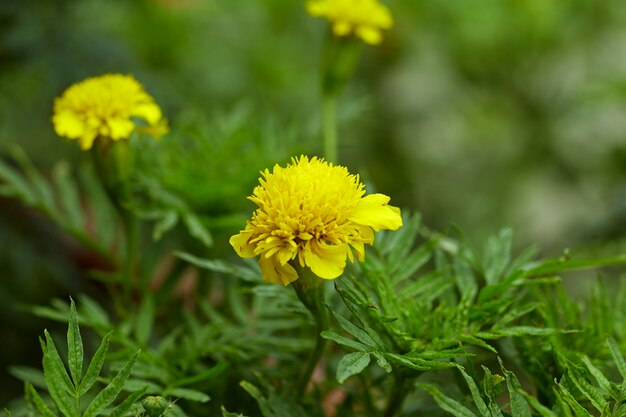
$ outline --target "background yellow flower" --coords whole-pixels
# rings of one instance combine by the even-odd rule
[[[388,29],[392,27],[393,21],[391,14],[386,6],[382,5],[376,0],[312,0],[307,3],[307,10],[310,15],[317,17],[324,17],[331,22],[333,33],[337,36],[346,36],[352,34],[357,36],[367,43],[372,44],[379,44],[382,39],[381,29]]]
[[[373,243],[375,231],[383,229],[395,230],[403,225],[399,208],[388,205],[390,198],[382,194],[365,195],[365,189],[358,176],[350,174],[345,167],[337,166],[315,157],[300,156],[284,168],[276,165],[271,173],[265,169],[250,199],[258,206],[246,228],[230,239],[230,243],[239,255],[245,258],[260,256],[259,262],[264,280],[285,285],[299,278],[294,265],[310,268],[319,278],[332,279],[339,277],[344,270],[347,258],[353,261],[355,256],[360,262],[365,258],[364,245]],[[292,260],[298,264],[289,264]]]
[[[143,86],[130,75],[114,74],[106,74],[101,76],[88,78],[71,86],[59,97],[54,100],[54,114],[52,119],[56,133],[61,136],[78,141],[80,147],[84,150],[90,149],[97,137],[113,140],[127,139],[135,130],[142,131],[154,137],[158,137],[167,132],[167,122],[162,117],[161,110],[152,97],[144,90]],[[138,119],[144,121],[145,125],[137,124]]]

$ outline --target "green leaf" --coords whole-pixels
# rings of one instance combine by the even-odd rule
[[[222,413],[222,417],[247,417],[242,414],[238,414],[230,412],[228,412],[222,405],[221,409]]]
[[[348,378],[361,372],[366,368],[370,361],[370,354],[366,352],[354,352],[345,355],[339,362],[336,373],[336,377],[339,383],[343,383]]]
[[[593,376],[602,390],[606,393],[611,393],[611,383],[604,375],[601,371],[592,364],[589,358],[586,355],[582,357],[582,362],[586,365],[590,372]]]
[[[254,398],[257,402],[262,413],[264,417],[278,417],[272,409],[271,405],[267,399],[263,395],[257,387],[250,383],[246,381],[241,381],[240,386]]]
[[[505,377],[510,399],[510,405],[513,417],[532,417],[532,415],[529,407],[523,396],[519,392],[521,386],[517,378],[514,373],[505,369],[502,361],[499,357],[498,360]]]
[[[486,404],[482,398],[479,390],[473,378],[469,376],[461,366],[459,366],[458,369],[466,381],[475,404],[477,407],[479,412],[484,416],[490,416],[491,414]]]
[[[167,394],[174,397],[181,398],[193,401],[204,403],[209,401],[210,397],[206,394],[202,392],[196,390],[185,388],[175,388],[166,392]]]
[[[176,226],[179,220],[179,216],[177,212],[173,210],[167,210],[163,216],[161,216],[154,226],[152,236],[155,241],[160,240],[164,233],[169,231]]]
[[[505,272],[506,268],[510,261],[510,256],[513,234],[511,229],[508,228],[503,230],[496,236],[488,239],[485,251],[484,267],[485,279],[488,285],[497,282],[502,274]]]
[[[359,351],[365,351],[369,349],[369,347],[361,343],[348,338],[337,333],[331,330],[324,330],[320,335],[327,340],[331,340],[340,345],[346,346]]]
[[[188,262],[200,268],[206,269],[217,272],[225,273],[248,281],[255,282],[260,282],[260,273],[250,268],[235,265],[219,260],[212,260],[200,258],[190,254],[182,252],[175,252],[175,256]]]
[[[574,412],[576,416],[581,417],[592,417],[592,415],[579,403],[563,385],[556,383],[559,389],[558,393],[561,399],[565,401],[565,402]]]
[[[450,413],[456,417],[476,417],[476,414],[455,400],[443,394],[439,389],[432,385],[423,383],[419,383],[417,386],[427,391],[433,398],[437,403],[441,409]]]
[[[107,417],[121,417],[125,415],[130,409],[139,399],[147,390],[147,386],[142,389],[134,392],[126,397],[123,402],[116,406]]]
[[[56,353],[56,359],[52,359],[51,352],[54,347],[51,343],[52,349],[41,340],[42,349],[44,353],[43,358],[43,362],[44,376],[49,393],[55,404],[64,416],[69,417],[77,417],[75,410],[67,395],[68,392],[74,392],[65,369],[59,369],[57,359],[60,363],[60,359]],[[47,331],[44,331],[46,337],[51,339]],[[61,366],[63,366],[61,361]]]
[[[548,275],[552,275],[556,273],[575,270],[591,269],[606,266],[626,263],[626,254],[622,254],[617,256],[593,259],[581,259],[577,260],[571,259],[555,259],[547,260],[538,265],[526,270],[525,275],[527,277],[531,277]]]
[[[140,352],[141,351],[137,351],[111,381],[108,386],[103,389],[91,402],[83,413],[83,417],[94,417],[99,415],[107,406],[113,402],[124,386],[125,383],[129,376],[133,366]]]
[[[51,369],[55,376],[59,378],[58,382],[62,382],[62,386],[64,390],[71,394],[74,394],[76,390],[70,379],[64,364],[59,355],[53,340],[47,330],[44,330],[44,334],[46,339],[46,348],[44,352],[44,358],[48,357]]]
[[[193,214],[189,213],[185,213],[183,219],[184,222],[191,236],[196,238],[202,242],[205,246],[209,247],[213,245],[213,240],[211,234],[198,217]]]
[[[330,308],[329,309],[340,325],[343,329],[351,335],[355,337],[358,341],[374,349],[379,347],[377,344],[369,334],[356,326],[348,320],[342,316],[338,314]]]
[[[557,415],[551,410],[539,402],[538,399],[531,395],[520,389],[518,391],[527,401],[535,410],[542,417],[557,417]]]
[[[104,363],[109,344],[109,341],[113,332],[113,330],[104,336],[99,347],[93,357],[84,376],[79,388],[79,395],[82,395],[88,391],[93,385],[95,383]]]
[[[45,377],[44,379],[43,373],[40,369],[18,366],[12,366],[8,368],[9,373],[18,379],[31,384],[36,387],[42,388],[46,388]]]
[[[392,372],[392,367],[382,354],[378,352],[371,352],[371,353],[374,357],[375,358],[378,365],[388,373]]]
[[[41,414],[45,417],[58,417],[45,403],[41,398],[35,389],[32,384],[28,383],[26,385],[26,400],[30,399],[34,404]]]
[[[567,374],[569,378],[583,395],[588,398],[593,406],[599,411],[603,411],[607,407],[607,402],[600,391],[592,385],[581,375],[573,367],[573,363],[568,370]]]
[[[68,363],[71,376],[75,387],[79,387],[81,381],[84,356],[83,345],[78,323],[76,307],[72,298],[70,296],[70,315],[67,335],[68,351]]]
[[[626,363],[620,351],[616,341],[610,337],[606,340],[614,360],[617,368],[622,377],[622,378],[626,380]]]

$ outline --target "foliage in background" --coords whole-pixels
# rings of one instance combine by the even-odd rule
[[[457,221],[486,244],[479,251],[459,232],[439,233],[422,225],[420,215],[406,216],[403,230],[378,236],[365,261],[328,286],[332,327],[323,333],[329,344],[308,391],[300,398],[294,385],[314,344],[314,322],[290,289],[263,283],[256,263],[234,261],[226,238],[241,228],[252,206],[246,200],[261,170],[303,153],[320,153],[319,98],[314,50],[320,44],[322,24],[306,17],[302,3],[277,0],[260,2],[168,1],[105,2],[98,0],[43,2],[29,1],[0,3],[0,143],[10,144],[0,161],[0,231],[6,243],[1,254],[2,361],[11,361],[11,383],[0,395],[12,415],[107,415],[340,416],[478,415],[483,416],[620,416],[624,414],[626,289],[620,267],[597,269],[626,262],[619,240],[622,236],[624,152],[624,60],[618,50],[626,15],[618,0],[565,2],[473,0],[463,8],[435,0],[388,2],[396,20],[380,48],[364,50],[355,78],[346,88],[338,114],[342,160],[394,199],[393,203],[422,211],[427,223],[443,230]],[[98,179],[94,163],[54,136],[50,124],[52,99],[74,81],[107,71],[133,73],[160,102],[174,129],[158,143],[131,137],[140,173],[131,181],[132,196],[122,208],[140,218],[137,261],[127,262],[128,239],[120,211]],[[550,248],[586,244],[601,239],[587,259],[574,249],[555,259],[542,259],[534,247],[514,257],[527,242],[544,242]],[[25,318],[13,308],[17,300],[20,308],[51,325],[42,342],[43,367],[35,340],[43,322],[29,322],[32,336],[21,331]],[[488,237],[501,224],[512,224],[520,237],[514,244],[509,228]],[[67,344],[58,343],[59,324],[68,323]],[[590,287],[590,297],[572,296]],[[67,294],[79,300],[76,312]],[[156,400],[156,412],[143,405]]]

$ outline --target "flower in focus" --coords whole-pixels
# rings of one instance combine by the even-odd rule
[[[391,14],[386,6],[382,5],[376,0],[310,0],[306,5],[308,13],[312,16],[317,17],[324,17],[331,22],[333,33],[337,36],[347,36],[353,33],[367,43],[372,45],[379,44],[382,39],[381,29],[388,29],[392,27],[393,21]]]
[[[387,204],[391,198],[382,194],[365,195],[365,189],[358,176],[350,174],[345,167],[337,166],[315,157],[302,156],[293,160],[285,168],[275,165],[272,171],[265,170],[249,199],[258,206],[251,219],[240,233],[231,237],[230,242],[239,256],[246,258],[258,256],[263,278],[268,281],[287,285],[299,277],[294,265],[307,267],[320,278],[333,279],[341,275],[345,267],[346,259],[363,261],[365,253],[364,245],[373,243],[375,231],[383,229],[395,230],[402,226],[400,210]]]
[[[130,75],[114,74],[106,74],[101,76],[89,78],[74,84],[65,90],[61,96],[56,98],[54,102],[54,114],[52,119],[56,133],[61,136],[73,140],[77,140],[82,150],[89,150],[98,137],[115,141],[128,138],[136,130],[158,138],[167,132],[167,122],[162,117],[161,110],[152,97],[145,91],[143,86]]]

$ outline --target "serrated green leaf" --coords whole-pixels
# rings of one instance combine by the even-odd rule
[[[500,276],[505,272],[506,268],[510,261],[510,254],[513,234],[511,229],[507,228],[500,231],[498,235],[494,237],[490,237],[487,242],[484,259],[484,271],[487,284],[492,284],[498,281]]]
[[[202,392],[196,390],[185,388],[175,388],[168,391],[168,395],[171,396],[188,400],[204,403],[209,401],[210,397],[206,394]]]
[[[56,406],[63,415],[67,417],[77,417],[74,409],[67,394],[69,392],[74,392],[64,367],[62,370],[58,368],[57,360],[51,358],[51,352],[54,347],[53,342],[49,345],[42,340],[39,340],[42,346],[43,356],[43,362],[44,376],[49,393]],[[47,331],[45,331],[46,338],[51,339]],[[60,361],[57,352],[56,357]],[[63,366],[62,361],[60,366]]]
[[[611,385],[610,381],[606,378],[602,372],[592,364],[589,358],[585,354],[582,358],[583,363],[587,366],[588,370],[595,379],[602,390],[607,394],[611,392]]]
[[[395,284],[403,281],[411,276],[429,261],[432,255],[432,244],[423,244],[409,255],[401,259],[395,267],[391,270],[392,282]]]
[[[358,351],[365,351],[369,349],[368,346],[364,345],[361,343],[345,337],[331,330],[324,330],[320,335],[327,340],[331,340],[340,345],[347,346]]]
[[[476,417],[476,414],[455,400],[443,394],[439,389],[432,385],[423,383],[418,383],[417,386],[427,391],[433,398],[437,403],[441,409],[450,413],[456,417]]]
[[[474,402],[478,410],[482,416],[490,416],[491,414],[486,404],[482,398],[478,387],[473,378],[468,375],[463,368],[459,366],[457,369],[460,371],[466,382],[469,388]]]
[[[329,309],[342,328],[348,333],[353,336],[361,343],[373,349],[378,348],[377,344],[367,332],[359,328],[342,316],[334,311],[333,309],[329,308]]]
[[[74,387],[79,387],[81,382],[84,354],[82,339],[79,328],[76,307],[74,301],[70,297],[70,312],[68,329],[67,333],[68,355],[68,364],[71,376],[74,383]]]
[[[94,417],[99,415],[107,406],[113,402],[123,387],[131,372],[133,366],[140,352],[141,351],[137,351],[111,381],[108,386],[103,389],[92,401],[87,407],[83,414],[83,417]]]
[[[64,390],[71,394],[74,394],[76,390],[70,379],[64,364],[59,355],[53,340],[47,330],[44,330],[44,334],[46,339],[46,348],[44,352],[44,357],[48,357],[51,368],[55,375],[59,377],[59,382],[63,382],[62,386]]]
[[[339,383],[343,383],[346,379],[363,371],[369,363],[371,358],[369,352],[354,352],[345,355],[339,362],[336,373],[336,378]]]
[[[604,398],[601,392],[582,377],[580,374],[570,367],[568,370],[567,374],[569,378],[583,395],[589,399],[591,403],[597,410],[602,412],[607,406],[607,402]]]
[[[40,413],[45,417],[58,417],[45,403],[39,395],[35,389],[32,384],[28,383],[26,385],[26,400],[30,399]]]
[[[454,363],[441,361],[432,361],[426,360],[419,358],[413,357],[409,357],[393,353],[386,353],[384,354],[387,359],[397,363],[414,370],[422,371],[426,371],[436,369],[449,368],[458,366]]]
[[[519,392],[521,386],[517,378],[514,373],[505,369],[502,360],[498,358],[499,363],[505,376],[508,392],[509,390],[510,405],[513,417],[532,417],[530,409],[525,399]]]
[[[88,391],[93,385],[96,382],[100,372],[104,363],[109,344],[109,341],[113,332],[113,330],[104,336],[99,347],[95,353],[90,363],[79,388],[79,394],[82,395]]]
[[[388,373],[392,372],[392,367],[382,354],[378,352],[371,352],[372,356],[376,359],[377,364]]]
[[[577,417],[592,417],[592,415],[581,405],[563,385],[556,383],[559,389],[558,393],[561,399],[565,401],[565,402],[574,412]]]
[[[107,417],[123,417],[130,409],[139,399],[139,398],[145,394],[147,387],[144,387],[143,389],[134,392],[126,397],[123,402],[116,406]]]
[[[613,358],[617,368],[623,379],[626,380],[626,363],[620,351],[616,341],[612,337],[607,338],[607,343],[611,352]]]

